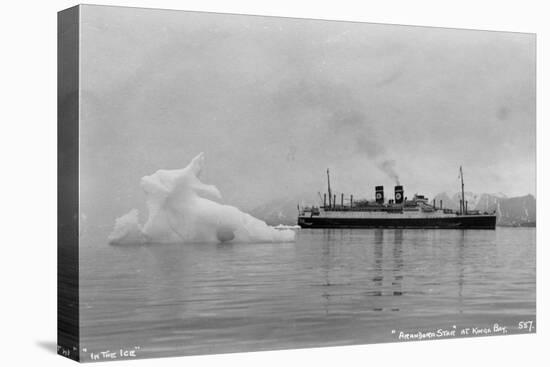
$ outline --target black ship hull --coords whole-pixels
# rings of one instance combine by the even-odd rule
[[[426,218],[334,218],[313,216],[311,217],[299,217],[298,221],[298,225],[303,228],[405,228],[428,229],[495,229],[496,225],[496,216],[492,215],[479,215],[461,216],[457,215],[456,217]]]

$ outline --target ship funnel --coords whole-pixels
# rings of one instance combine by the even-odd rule
[[[404,198],[404,193],[403,186],[399,185],[398,185],[396,186],[395,187],[395,203],[398,204],[402,203]]]
[[[384,193],[383,186],[375,186],[375,198],[377,203],[382,204],[384,203]]]

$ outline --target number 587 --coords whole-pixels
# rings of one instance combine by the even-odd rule
[[[529,332],[531,332],[534,328],[532,319],[528,321],[520,321],[518,324],[518,329],[521,330],[526,330]]]

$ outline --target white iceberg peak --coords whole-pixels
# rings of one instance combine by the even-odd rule
[[[232,206],[220,204],[212,199],[221,199],[221,194],[215,186],[202,183],[200,177],[204,164],[204,154],[200,153],[184,169],[166,170],[159,170],[151,175],[142,177],[140,184],[146,195],[146,201],[148,209],[148,219],[142,227],[139,223],[138,211],[135,209],[116,220],[115,227],[109,238],[110,244],[124,244],[202,242],[289,242],[295,240],[295,232],[291,230],[278,230],[269,226],[264,222]]]

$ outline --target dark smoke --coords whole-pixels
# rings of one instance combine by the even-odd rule
[[[363,128],[369,125],[366,118],[361,112],[357,112],[353,115],[356,117],[356,121],[360,121],[363,127],[362,129],[358,129],[355,140],[357,148],[357,151],[366,156],[368,159],[376,162],[376,166],[390,178],[394,181],[396,185],[400,185],[399,178],[395,167],[397,163],[392,159],[383,159],[387,156],[386,151],[384,146],[380,144],[376,136],[373,132]]]
[[[323,117],[318,120],[327,125],[329,130],[334,132],[334,136],[354,136],[355,151],[374,163],[377,167],[399,185],[399,178],[396,172],[394,160],[389,159],[385,147],[381,142],[375,131],[372,127],[375,123],[365,109],[362,102],[357,100],[349,89],[340,85],[327,81],[308,77],[307,72],[303,72],[299,77],[293,78],[286,85],[282,85],[275,97],[275,100],[280,111],[287,113],[299,113],[305,109],[309,111],[318,110]],[[395,78],[400,77],[396,74]]]
[[[399,178],[395,168],[396,163],[395,160],[391,160],[390,159],[379,162],[377,166],[392,179],[394,180],[396,185],[400,185]]]

